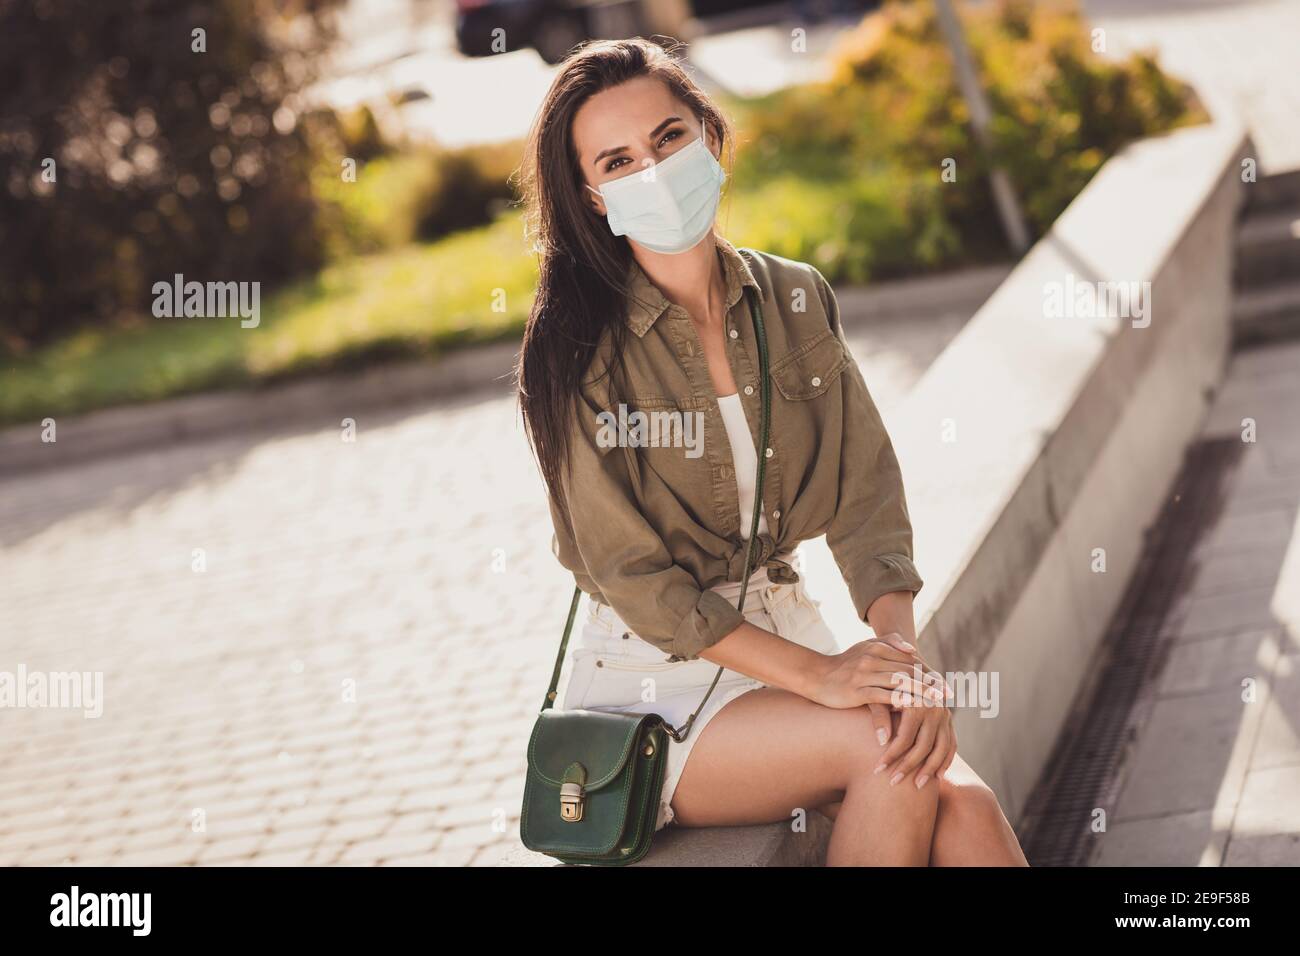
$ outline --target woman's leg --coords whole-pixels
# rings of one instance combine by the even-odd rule
[[[890,787],[889,775],[872,773],[882,751],[865,708],[830,709],[783,690],[764,688],[746,693],[728,704],[705,726],[686,763],[671,803],[677,823],[686,826],[737,825],[791,820],[793,812],[841,801],[828,851],[828,865],[928,865],[935,824],[939,788],[932,784],[918,791],[909,779]]]
[[[1028,865],[1014,832],[1002,811],[995,794],[958,754],[940,782],[939,806],[931,859],[931,866],[1024,866]]]
[[[939,798],[930,862],[932,866],[1028,866],[1014,832],[1002,811],[995,794],[958,754],[943,778],[939,780]],[[834,820],[840,809],[839,801],[817,807],[819,811]]]

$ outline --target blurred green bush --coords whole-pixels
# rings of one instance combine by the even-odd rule
[[[507,180],[518,163],[520,146],[517,142],[448,150],[432,146],[385,143],[370,110],[363,107],[341,115],[328,111],[313,114],[308,123],[315,162],[312,177],[313,191],[321,205],[318,222],[322,242],[332,258],[389,250],[417,241],[426,241],[493,222],[517,196]]]
[[[301,89],[311,80],[311,58],[329,42],[327,10],[336,0],[37,0],[0,4],[0,248],[0,355],[15,355],[86,325],[131,324],[150,312],[152,284],[181,272],[188,279],[274,282],[317,267],[323,260],[309,178],[311,161],[301,125]]]
[[[1108,158],[1128,142],[1206,119],[1189,86],[1165,75],[1147,55],[1114,62],[1091,50],[1092,31],[1072,3],[1004,0],[962,10],[967,35],[995,115],[993,155],[982,155],[969,131],[967,113],[931,3],[891,2],[846,34],[834,53],[832,79],[738,104],[738,125],[749,138],[738,150],[731,224],[739,242],[815,263],[832,281],[866,281],[1009,256],[988,185],[989,163],[998,161],[1008,170],[1033,230],[1042,234]],[[945,160],[955,171],[955,182],[942,179]]]

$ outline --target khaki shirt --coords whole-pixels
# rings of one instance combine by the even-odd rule
[[[731,448],[697,330],[686,311],[668,301],[634,261],[629,278],[631,293],[623,374],[616,386],[604,375],[610,352],[608,335],[597,349],[573,423],[564,510],[552,502],[555,554],[584,591],[613,608],[638,636],[678,659],[692,659],[744,623],[733,604],[709,588],[742,578],[746,546],[740,535],[739,499]],[[727,284],[726,340],[731,368],[756,446],[762,421],[756,338],[743,287],[750,284],[760,293],[773,387],[763,503],[768,532],[759,535],[754,568],[766,567],[771,580],[793,582],[798,574],[775,556],[824,533],[861,619],[878,596],[894,591],[918,591],[923,584],[912,561],[912,535],[897,458],[861,373],[848,351],[833,291],[816,267],[764,253],[749,261],[719,237]],[[637,411],[681,428],[636,429]],[[628,438],[618,446],[620,406]],[[657,437],[661,447],[643,447]]]

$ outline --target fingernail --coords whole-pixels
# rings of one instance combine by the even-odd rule
[[[883,728],[878,728],[876,733],[879,744],[883,746],[889,741],[889,732]]]
[[[929,775],[922,775],[916,779],[916,786],[918,790],[924,787],[924,786],[929,779]]]
[[[891,778],[890,785],[895,786],[903,779],[904,775],[902,772],[898,772]]]
[[[898,646],[903,649],[909,651],[914,651],[915,649],[913,645],[905,641],[899,641]]]
[[[882,762],[883,763],[878,764],[873,771],[873,774],[878,774],[884,770],[886,765]]]

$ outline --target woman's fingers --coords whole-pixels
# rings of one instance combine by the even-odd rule
[[[891,785],[899,783],[909,774],[920,766],[934,749],[938,727],[936,719],[939,715],[933,712],[923,715],[913,745],[892,768]]]
[[[898,646],[912,646],[899,638],[895,643],[875,639],[861,642],[839,655],[840,662],[833,679],[827,682],[829,691],[818,698],[829,706],[846,707],[883,704],[895,709],[927,704],[942,704],[948,691],[941,675],[924,667],[914,654],[902,651]],[[886,729],[876,725],[875,730]]]
[[[921,705],[926,700],[937,701],[936,691],[932,688],[928,688],[911,678],[890,674],[867,674],[858,686],[858,692],[863,695],[862,703],[882,703],[896,709],[907,708]]]
[[[866,705],[875,731],[876,738],[882,747],[887,745],[892,735],[892,718],[890,709],[886,704],[871,703]]]
[[[942,684],[943,677],[932,669],[915,646],[896,633],[890,633],[877,638],[872,643],[888,647],[901,654],[907,655],[905,660],[909,662],[913,661],[924,671],[937,677]],[[890,659],[898,659],[897,654],[890,655]]]
[[[857,701],[853,704],[843,706],[864,706],[879,705],[890,711],[895,710],[895,701],[896,692],[890,688],[872,685],[864,685],[856,688]]]
[[[943,701],[943,692],[942,688],[927,684],[922,676],[899,671],[894,671],[869,681],[878,686],[881,679],[894,690],[895,697],[892,703],[899,707],[917,706],[926,702],[940,705]]]
[[[915,671],[926,685],[938,689],[942,695],[941,699],[952,699],[954,695],[951,687],[940,672],[931,668],[918,658]]]
[[[877,640],[907,654],[914,654],[916,650],[915,646],[909,642],[905,641],[901,635],[896,632],[892,632],[887,634],[879,636]]]
[[[918,789],[923,788],[930,780],[938,775],[949,756],[950,749],[948,745],[948,741],[950,734],[949,724],[946,720],[938,726],[933,747],[917,772],[915,782]]]
[[[932,670],[928,670],[925,674],[923,679],[925,683],[937,689],[941,692],[943,699],[951,700],[954,696],[951,686],[946,681],[940,672]]]
[[[864,657],[856,662],[856,682],[859,689],[867,687],[887,687],[893,689],[900,699],[893,706],[906,706],[911,702],[911,698],[927,698],[938,702],[942,702],[942,690],[924,683],[924,676],[921,672],[905,670],[894,664],[872,657]]]
[[[910,668],[918,664],[918,659],[914,653],[901,650],[891,644],[880,641],[865,641],[859,645],[861,657],[883,661],[887,661]]]
[[[862,653],[880,662],[886,661],[903,665],[924,683],[938,689],[942,695],[939,699],[951,698],[954,694],[942,674],[930,667],[912,645],[897,634],[889,634],[871,641],[861,642]]]
[[[909,708],[902,711],[900,719],[892,740],[885,750],[874,769],[874,773],[880,773],[904,755],[912,745],[916,737],[920,724],[919,709]]]
[[[939,772],[938,776],[942,778],[947,772],[957,755],[957,740],[955,731],[950,722],[949,727],[948,754]]]

